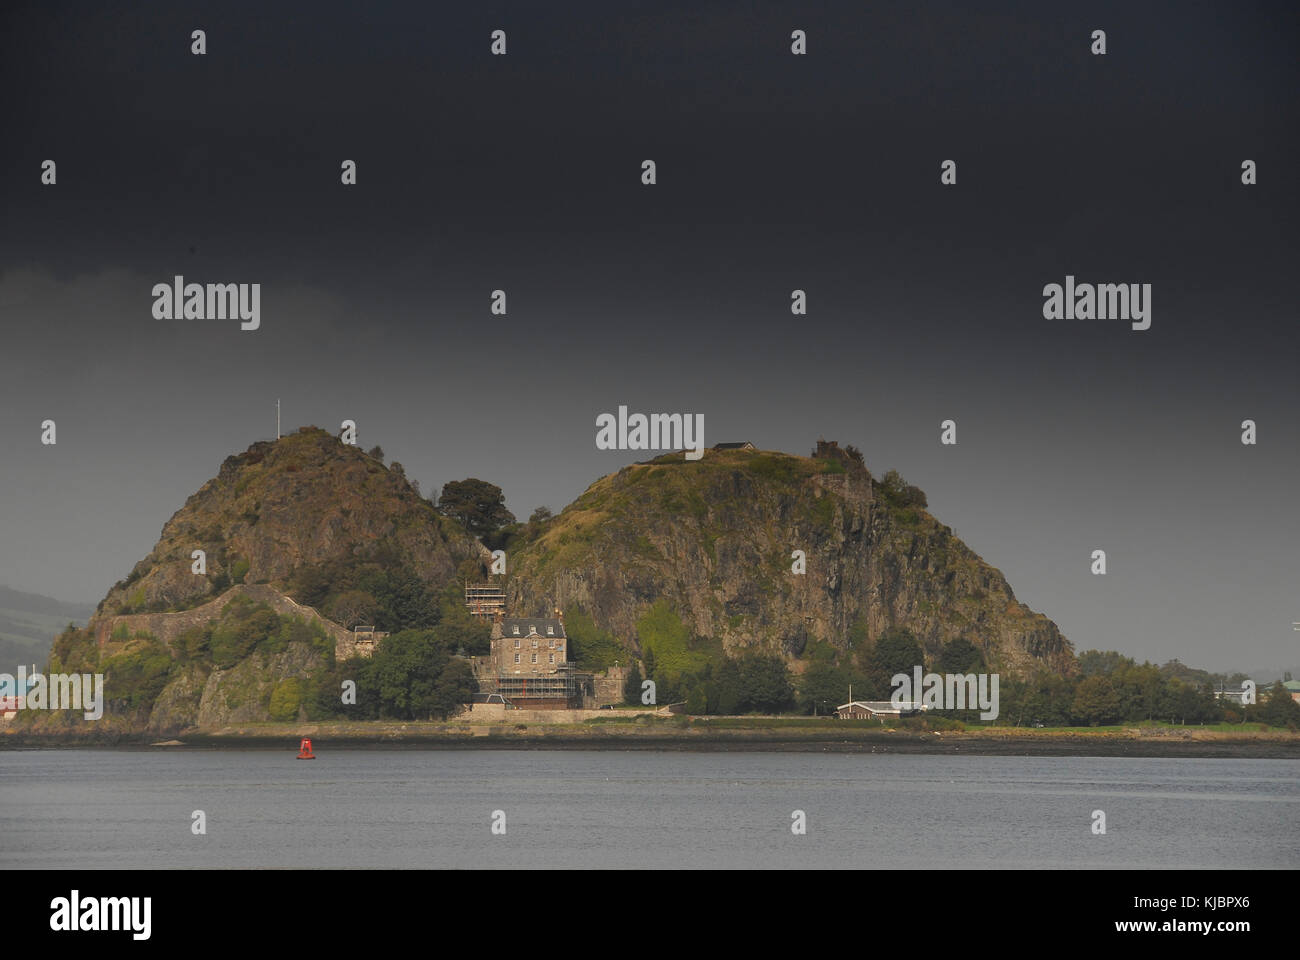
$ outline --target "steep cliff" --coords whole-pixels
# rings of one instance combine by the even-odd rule
[[[625,468],[598,481],[510,557],[510,608],[539,615],[553,605],[583,611],[635,650],[637,619],[657,600],[666,599],[696,636],[717,639],[729,654],[751,647],[795,657],[814,639],[844,648],[851,634],[873,638],[889,626],[908,626],[931,656],[953,639],[962,636],[981,649],[990,667],[1020,673],[1039,666],[1066,673],[1072,669],[1074,651],[1053,622],[1018,602],[1001,572],[986,563],[925,510],[912,505],[830,444],[827,457],[815,458],[760,451],[711,451],[694,463],[676,453]],[[804,551],[807,572],[793,573],[794,551]]]

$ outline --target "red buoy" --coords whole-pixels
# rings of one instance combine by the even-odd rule
[[[296,759],[315,759],[312,749],[311,739],[303,738],[301,742],[300,752]]]

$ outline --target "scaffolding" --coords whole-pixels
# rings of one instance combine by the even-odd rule
[[[513,674],[501,673],[496,678],[496,691],[518,707],[533,706],[538,701],[545,701],[551,704],[568,706],[582,703],[582,678],[576,673],[572,663],[560,664],[554,673],[546,674],[527,673]]]
[[[472,616],[489,621],[493,619],[499,614],[504,615],[506,603],[505,593],[503,587],[497,584],[470,584],[466,581],[465,594],[465,600],[466,606]]]

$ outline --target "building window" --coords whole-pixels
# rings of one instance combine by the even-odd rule
[[[520,640],[517,637],[514,642],[514,646],[517,650],[519,648],[521,644]]]
[[[554,627],[548,624],[547,630],[548,636],[554,636]]]
[[[534,653],[531,658],[531,662],[536,665],[538,658],[538,657],[536,653]]]
[[[554,639],[551,639],[548,644],[548,646],[552,649],[554,649],[555,645],[555,643]]]
[[[514,663],[519,665],[520,661],[520,654],[516,653],[514,656]]]
[[[539,642],[536,638],[532,641],[532,645],[534,649],[538,648],[539,644]]]
[[[549,656],[550,663],[553,664],[555,663],[555,656],[552,652]]]
[[[514,625],[513,630],[513,634],[516,636],[520,635],[519,634],[519,629],[518,625]]]

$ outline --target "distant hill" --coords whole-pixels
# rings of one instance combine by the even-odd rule
[[[0,586],[0,672],[12,672],[20,663],[44,665],[48,658],[53,639],[71,623],[84,626],[95,611],[95,605],[63,602],[49,597]]]

